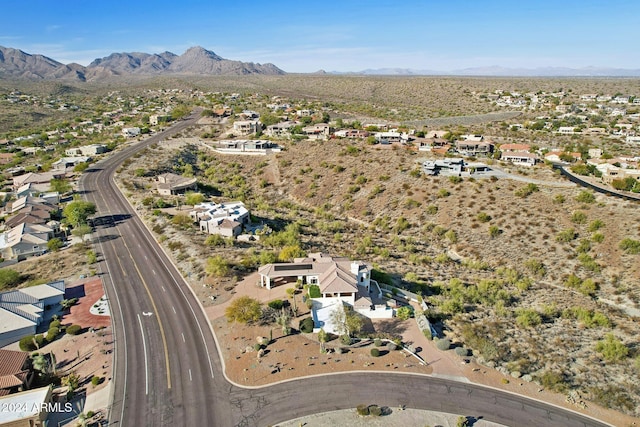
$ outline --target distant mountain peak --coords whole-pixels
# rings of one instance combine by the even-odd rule
[[[186,74],[199,75],[241,75],[254,74],[281,75],[286,73],[272,64],[265,64],[228,60],[200,46],[192,46],[179,56],[168,51],[158,54],[152,54],[141,52],[127,52],[113,53],[105,57],[95,59],[86,67],[76,64],[66,65],[44,56],[36,54],[30,54],[14,48],[7,48],[0,46],[0,77],[20,78],[30,80],[53,80],[62,79],[83,81],[100,79],[118,76],[135,75]]]

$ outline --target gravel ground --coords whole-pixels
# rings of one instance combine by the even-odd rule
[[[412,409],[406,409],[392,408],[392,413],[388,415],[380,417],[373,417],[369,416],[365,417],[357,415],[355,409],[344,410],[322,413],[296,419],[277,424],[277,427],[332,427],[342,425],[348,425],[352,427],[366,426],[367,427],[376,427],[380,426],[389,427],[430,426],[455,427],[459,416],[452,414]],[[502,425],[480,419],[471,424],[475,427],[497,427]]]

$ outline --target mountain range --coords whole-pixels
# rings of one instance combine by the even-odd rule
[[[507,77],[617,77],[640,77],[640,69],[629,69],[594,67],[573,68],[565,67],[512,68],[497,66],[490,66],[488,67],[477,67],[460,69],[449,71],[421,70],[417,70],[405,68],[390,68],[368,69],[352,73],[347,73],[336,71],[330,72],[329,74],[384,75],[409,76],[431,75],[448,76],[484,76]]]
[[[225,59],[208,50],[198,46],[190,48],[179,56],[170,52],[164,52],[160,54],[153,54],[137,52],[127,53],[113,53],[107,57],[96,59],[86,67],[76,63],[64,64],[45,56],[38,54],[30,54],[14,48],[7,48],[0,46],[0,78],[16,78],[30,80],[57,80],[90,81],[129,75],[149,76],[173,74],[206,75],[246,75],[251,74],[274,75],[282,75],[286,73],[274,65],[269,63],[265,64],[237,61]]]

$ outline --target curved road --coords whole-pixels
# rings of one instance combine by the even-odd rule
[[[100,261],[103,282],[110,304],[115,340],[115,364],[113,372],[112,403],[109,413],[110,424],[125,426],[264,426],[314,413],[354,407],[362,403],[375,403],[392,407],[398,405],[467,415],[513,426],[603,426],[607,425],[574,412],[516,395],[475,385],[431,377],[385,373],[356,373],[308,378],[255,389],[241,388],[230,383],[224,377],[222,364],[211,328],[196,298],[117,187],[113,177],[120,164],[135,153],[192,125],[199,116],[194,115],[169,129],[119,151],[95,165],[82,176],[79,186],[86,198],[97,205],[94,239]]]

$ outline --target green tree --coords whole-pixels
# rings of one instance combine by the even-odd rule
[[[216,255],[207,259],[205,270],[209,275],[217,277],[222,277],[226,276],[229,272],[230,266],[228,262],[225,258],[220,255]]]
[[[320,351],[321,353],[325,353],[325,346],[324,346],[328,339],[328,335],[326,331],[325,331],[322,327],[318,333],[318,340],[320,344]]]
[[[54,192],[57,192],[61,194],[71,191],[72,187],[71,185],[66,179],[62,178],[58,179],[59,178],[55,178],[50,181],[50,190]]]
[[[301,249],[299,245],[288,245],[283,247],[280,251],[278,255],[278,260],[282,262],[291,262],[295,258],[305,257],[305,252]]]
[[[232,301],[225,311],[225,316],[229,322],[250,323],[258,322],[262,314],[262,310],[260,302],[257,300],[248,296],[242,296]]]
[[[87,224],[81,224],[76,227],[72,230],[72,234],[77,237],[81,238],[81,239],[84,243],[85,237],[85,236],[91,233],[92,231],[92,227]]]
[[[63,215],[67,223],[74,227],[81,225],[86,224],[89,217],[96,213],[96,206],[92,203],[87,201],[79,200],[80,199],[70,202],[63,210]]]
[[[187,192],[185,195],[185,204],[190,205],[194,205],[199,204],[203,202],[205,198],[203,194],[198,192]]]
[[[51,252],[56,252],[60,250],[63,246],[63,242],[58,238],[51,238],[47,243],[47,249]]]

